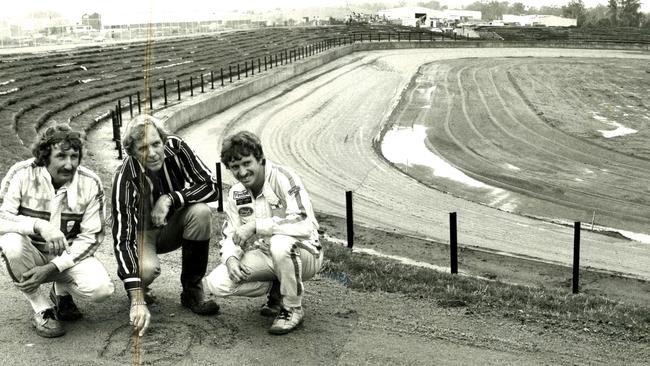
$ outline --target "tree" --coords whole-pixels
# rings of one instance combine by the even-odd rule
[[[641,14],[639,10],[640,8],[640,0],[623,0],[619,2],[621,2],[622,8],[620,12],[620,19],[621,25],[631,27],[640,27]]]
[[[440,2],[438,1],[429,1],[425,2],[418,2],[417,5],[423,7],[439,10],[440,8]]]
[[[571,0],[566,6],[562,6],[562,16],[568,18],[573,18],[577,19],[577,26],[581,26],[584,22],[585,18],[585,9],[584,4],[582,0]]]
[[[609,11],[608,12],[611,26],[617,26],[618,24],[618,1],[616,0],[608,0],[608,7]]]
[[[586,9],[585,14],[585,18],[583,26],[602,27],[608,27],[612,25],[609,18],[609,11],[607,6],[603,5],[598,5],[592,8]]]
[[[525,7],[523,3],[517,2],[511,5],[509,12],[516,15],[520,15],[525,14]]]
[[[640,0],[609,0],[608,3],[610,22],[613,26],[639,27],[642,19],[640,11]]]

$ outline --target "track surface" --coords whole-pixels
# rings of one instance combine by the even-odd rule
[[[181,132],[202,157],[212,164],[217,161],[223,135],[245,128],[255,132],[262,138],[268,158],[295,168],[303,178],[318,211],[345,216],[345,190],[354,190],[355,222],[441,241],[448,241],[448,212],[458,212],[460,244],[567,264],[572,262],[573,229],[516,215],[464,200],[427,187],[391,166],[372,147],[411,79],[422,65],[434,61],[472,57],[581,57],[650,58],[647,54],[619,51],[548,49],[438,49],[434,50],[382,51],[352,54],[252,98],[206,120],[200,122]],[[645,244],[587,232],[582,232],[581,265],[628,274],[650,280],[650,252]],[[226,181],[233,179],[225,172]]]

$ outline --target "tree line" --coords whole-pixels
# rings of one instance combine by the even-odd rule
[[[526,7],[523,3],[517,2],[511,4],[507,1],[493,1],[485,2],[477,1],[464,7],[465,10],[482,11],[482,19],[487,20],[502,19],[503,14],[526,15],[536,14],[553,15],[577,19],[577,27],[638,27],[650,29],[650,13],[645,13],[640,12],[641,0],[608,0],[608,5],[600,5],[590,8],[586,8],[582,0],[570,0],[567,4],[560,7],[556,6]],[[435,5],[435,0],[419,4]]]

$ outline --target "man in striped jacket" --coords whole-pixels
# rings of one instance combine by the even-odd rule
[[[302,306],[303,281],[311,278],[319,271],[323,260],[323,252],[319,241],[318,226],[308,194],[301,180],[295,173],[264,158],[261,142],[257,136],[247,131],[243,131],[226,138],[222,146],[221,159],[239,182],[230,189],[225,206],[227,219],[224,224],[221,245],[221,264],[204,279],[205,287],[215,295],[223,297],[232,295],[255,297],[271,292],[267,302],[262,308],[262,315],[276,315],[269,332],[273,334],[289,333],[302,323],[304,314]]]
[[[213,301],[204,301],[201,280],[206,272],[211,231],[211,212],[206,203],[216,200],[220,192],[211,172],[181,138],[170,134],[165,130],[161,121],[149,115],[140,115],[127,123],[122,140],[127,156],[114,175],[112,201],[113,233],[118,272],[131,301],[130,322],[141,337],[149,326],[151,316],[147,304],[155,300],[149,293],[149,286],[160,273],[158,254],[167,253],[182,247],[181,294],[181,304],[195,313],[203,315],[216,314],[219,306]]]
[[[104,267],[93,255],[104,238],[104,192],[99,178],[91,171],[79,165],[83,154],[83,142],[81,134],[72,130],[66,124],[48,127],[37,139],[32,148],[34,158],[20,162],[12,166],[0,185],[0,247],[9,275],[30,303],[35,311],[32,321],[38,335],[45,337],[57,337],[66,333],[60,321],[78,320],[82,315],[73,300],[72,296],[97,302],[104,300],[114,292],[114,286]],[[49,298],[41,292],[40,284],[54,281]]]

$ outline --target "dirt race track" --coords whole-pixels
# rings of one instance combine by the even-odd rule
[[[552,49],[442,49],[438,50],[410,50],[355,53],[299,77],[287,84],[252,98],[193,126],[182,132],[212,164],[217,160],[222,136],[234,130],[249,129],[261,135],[268,157],[296,168],[303,177],[319,211],[344,216],[345,190],[354,190],[355,220],[369,226],[402,232],[443,242],[448,240],[448,212],[459,212],[459,243],[559,263],[572,263],[573,228],[516,215],[481,204],[477,204],[431,188],[392,166],[375,151],[381,132],[391,120],[391,112],[409,109],[398,105],[401,98],[415,92],[407,87],[421,66],[431,62],[451,68],[469,63],[464,58],[521,57],[575,57],[591,59],[609,58],[637,62],[646,62],[650,56],[646,53],[619,51]],[[505,109],[489,109],[485,118],[517,121],[522,127],[500,126],[502,131],[521,143],[524,137],[515,135],[521,130],[547,129],[546,135],[532,136],[540,140],[538,152],[528,145],[512,145],[509,153],[518,157],[516,164],[541,161],[551,155],[560,156],[568,149],[580,156],[594,168],[612,169],[610,176],[636,177],[647,183],[648,163],[580,140],[567,134],[552,130],[516,96],[495,94],[499,98],[511,100]],[[647,244],[590,232],[582,232],[582,265],[620,273],[650,280],[650,252]],[[471,171],[490,172],[489,156],[482,157],[473,145],[484,146],[495,138],[481,140],[481,132],[471,125],[465,129],[476,131],[478,137],[470,136],[464,141],[454,140],[462,152],[473,151],[467,156],[456,151],[450,160]],[[446,94],[460,98],[461,105],[441,110],[456,114],[476,108],[494,96],[485,92],[486,88],[510,91],[493,86],[494,79],[475,80],[474,84],[458,90],[446,90]],[[634,217],[643,222],[647,221],[648,206],[630,201]],[[430,137],[433,149],[440,149],[449,154],[451,142],[436,144],[443,139],[434,132]],[[585,181],[578,195],[589,197],[590,190],[596,191],[601,183]],[[581,160],[568,158],[555,164],[548,164],[547,171],[567,162],[588,167]],[[572,204],[558,192],[547,195],[546,200]],[[628,187],[619,180],[608,184],[618,184],[622,191]],[[403,124],[410,119],[403,114],[396,119]],[[540,193],[531,183],[529,195]],[[491,164],[504,164],[498,155]],[[527,68],[535,69],[534,61],[527,61]],[[649,191],[646,186],[637,189],[638,194]],[[571,217],[558,216],[558,220],[573,221]],[[486,65],[493,65],[496,61],[485,59]],[[429,115],[423,121],[434,125]],[[611,207],[611,203],[593,202]],[[601,201],[602,197],[592,196],[595,201]],[[540,63],[549,64],[548,58]]]
[[[271,320],[258,315],[262,299],[220,299],[221,314],[215,317],[198,317],[181,307],[178,300],[180,267],[179,252],[161,256],[162,274],[153,287],[160,301],[151,307],[153,324],[145,338],[134,339],[127,324],[128,305],[116,273],[111,239],[107,237],[97,254],[114,280],[117,292],[108,302],[100,304],[79,303],[85,319],[67,325],[68,335],[53,340],[37,337],[29,325],[30,309],[9,281],[0,282],[3,327],[0,333],[0,360],[1,364],[98,365],[148,364],[153,365],[279,365],[290,364],[313,365],[456,365],[643,364],[650,356],[647,338],[630,340],[627,333],[600,332],[597,324],[575,323],[558,325],[517,312],[503,316],[474,313],[466,307],[441,307],[431,300],[383,292],[357,292],[346,287],[345,281],[323,277],[307,282],[304,303],[307,315],[303,328],[282,338],[266,334]],[[446,242],[448,211],[459,212],[460,243],[563,263],[571,261],[572,229],[509,213],[432,189],[396,168],[376,153],[376,144],[383,129],[420,66],[427,63],[469,57],[533,56],[538,57],[572,56],[594,58],[648,59],[650,55],[620,51],[603,51],[535,49],[442,49],[355,53],[277,87],[179,132],[211,167],[215,165],[223,134],[245,128],[258,132],[265,144],[267,157],[295,168],[305,180],[317,211],[344,216],[345,190],[355,190],[355,220],[366,225]],[[615,237],[583,232],[583,264],[650,279],[647,245]],[[103,123],[89,133],[89,154],[83,159],[102,176],[109,176],[118,162],[111,144],[109,123]],[[373,246],[377,250],[417,258],[426,248],[405,249],[393,239],[398,236],[386,235]],[[209,270],[218,263],[218,248],[212,245]],[[546,275],[547,267],[522,270]],[[226,182],[233,181],[229,173],[224,171]]]

